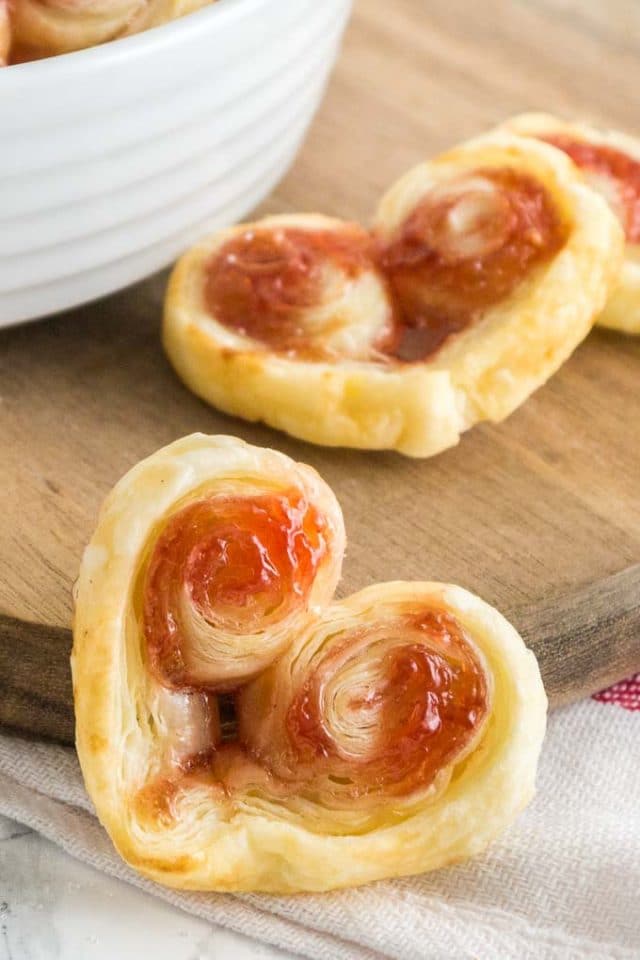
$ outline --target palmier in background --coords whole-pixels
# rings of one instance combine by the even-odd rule
[[[625,253],[619,280],[597,321],[600,325],[628,333],[640,333],[640,140],[625,134],[610,130],[602,131],[583,123],[568,123],[546,114],[524,114],[507,122],[505,127],[520,135],[533,136],[551,144],[569,155],[582,172],[589,185],[606,199],[624,229],[626,242]]]
[[[622,230],[606,203],[588,186],[568,157],[544,144],[504,132],[466,143],[404,175],[380,201],[371,232],[353,224],[316,215],[283,215],[221,231],[186,252],[173,271],[166,296],[163,337],[168,356],[184,382],[198,395],[227,413],[265,422],[300,438],[327,445],[396,450],[415,457],[427,457],[457,443],[462,433],[480,420],[502,420],[552,375],[587,334],[616,282],[623,251]]]

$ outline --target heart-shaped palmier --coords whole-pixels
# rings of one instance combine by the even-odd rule
[[[286,215],[224,230],[193,248],[179,261],[171,277],[165,305],[164,344],[175,369],[193,391],[222,410],[253,420],[262,420],[293,435],[322,444],[397,450],[413,456],[430,456],[458,442],[461,433],[479,421],[504,419],[556,370],[588,332],[616,282],[624,243],[620,226],[602,198],[590,189],[568,158],[547,145],[503,132],[465,143],[430,163],[421,164],[401,178],[380,202],[371,232],[353,224],[316,215]]]
[[[458,587],[435,583],[382,582],[340,601],[332,601],[345,545],[342,515],[333,493],[313,470],[271,450],[258,449],[233,438],[193,435],[170,445],[136,466],[118,483],[103,505],[96,531],[84,555],[77,585],[72,664],[77,726],[77,746],[86,785],[99,816],[123,857],[142,873],[170,886],[209,890],[322,890],[432,869],[482,851],[530,800],[545,725],[546,700],[535,658],[506,620],[479,598]]]

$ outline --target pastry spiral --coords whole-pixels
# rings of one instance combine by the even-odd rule
[[[6,45],[5,62],[14,63],[47,57],[82,49],[145,30],[189,13],[214,0],[11,0],[9,11],[11,43]],[[2,52],[2,30],[0,26],[0,57]]]
[[[84,555],[77,585],[72,659],[78,752],[86,784],[100,818],[123,857],[143,874],[173,887],[208,890],[319,891],[432,869],[482,851],[532,797],[537,760],[545,728],[546,700],[535,659],[503,616],[476,597],[457,587],[434,583],[379,583],[339,602],[331,600],[345,549],[340,506],[315,472],[273,451],[257,449],[235,439],[194,435],[170,445],[139,464],[117,484],[102,508],[96,532]]]
[[[298,437],[321,444],[395,450],[412,456],[427,457],[457,443],[462,432],[480,420],[502,420],[559,367],[589,330],[616,279],[622,256],[622,231],[604,201],[587,187],[569,160],[548,146],[502,132],[465,144],[404,176],[380,202],[372,230],[318,215],[286,215],[222,231],[185,253],[173,272],[166,297],[163,334],[166,351],[178,374],[196,394],[228,413],[265,422]]]
[[[605,198],[624,229],[626,243],[624,259],[618,283],[597,320],[599,325],[627,333],[640,333],[640,141],[633,137],[613,131],[599,131],[585,124],[567,123],[546,114],[525,114],[509,120],[505,126],[519,135],[536,137],[565,152],[581,170],[588,184]]]

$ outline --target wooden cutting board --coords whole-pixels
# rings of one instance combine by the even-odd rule
[[[526,632],[536,610],[553,636],[557,598],[579,598],[564,606],[553,654],[571,664],[574,693],[594,685],[594,668],[614,649],[619,630],[626,631],[625,664],[640,667],[640,636],[630,616],[638,593],[638,570],[627,570],[640,560],[640,340],[595,331],[556,377],[503,425],[475,428],[457,448],[425,462],[393,455],[317,448],[218,414],[190,395],[174,376],[160,349],[158,332],[165,274],[106,300],[52,319],[0,332],[0,417],[2,522],[0,526],[0,613],[65,628],[70,620],[72,583],[102,497],[125,470],[160,446],[190,431],[234,433],[253,443],[275,446],[315,466],[335,489],[344,509],[349,539],[342,594],[380,579],[439,579],[459,582],[498,606]],[[640,86],[636,82],[640,49],[640,7],[632,0],[586,5],[577,0],[485,0],[481,5],[459,0],[359,0],[327,98],[290,174],[259,212],[305,209],[368,220],[379,195],[402,171],[419,160],[520,110],[550,109],[640,131]],[[8,704],[7,681],[17,662],[38,673],[38,644],[48,645],[40,663],[44,678],[56,657],[65,664],[69,635],[45,630],[31,647],[6,625],[0,696]],[[616,657],[600,677],[623,669]]]

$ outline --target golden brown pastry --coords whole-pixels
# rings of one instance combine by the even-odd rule
[[[123,857],[143,874],[173,887],[207,890],[318,891],[428,870],[478,853],[509,824],[532,796],[537,760],[545,728],[546,700],[535,659],[502,615],[459,587],[433,583],[380,583],[337,603],[330,601],[345,550],[342,516],[332,492],[313,471],[274,451],[258,449],[232,438],[192,435],[163,449],[138,465],[118,483],[103,505],[96,531],[84,554],[77,586],[72,661],[79,756],[87,787],[99,816]]]
[[[570,160],[548,146],[501,132],[466,144],[407,173],[381,200],[371,233],[354,224],[315,215],[287,215],[221,231],[184,254],[171,276],[165,304],[164,345],[175,370],[195,393],[226,412],[268,424],[319,444],[395,450],[420,458],[457,444],[461,433],[480,420],[502,420],[556,370],[588,332],[614,284],[621,262],[623,241],[620,226],[602,199],[587,187]]]
[[[582,172],[589,185],[603,196],[619,219],[625,233],[626,242],[625,255],[618,283],[597,320],[599,325],[627,333],[640,333],[640,140],[615,131],[601,131],[582,123],[567,123],[546,114],[524,114],[508,121],[505,127],[520,135],[534,136],[556,147],[569,155]]]
[[[7,65],[11,46],[11,24],[9,12],[8,0],[0,0],[0,67]]]
[[[5,60],[14,63],[46,57],[82,49],[145,30],[169,21],[197,9],[214,0],[11,0],[9,18],[11,22],[11,46],[7,50]]]

